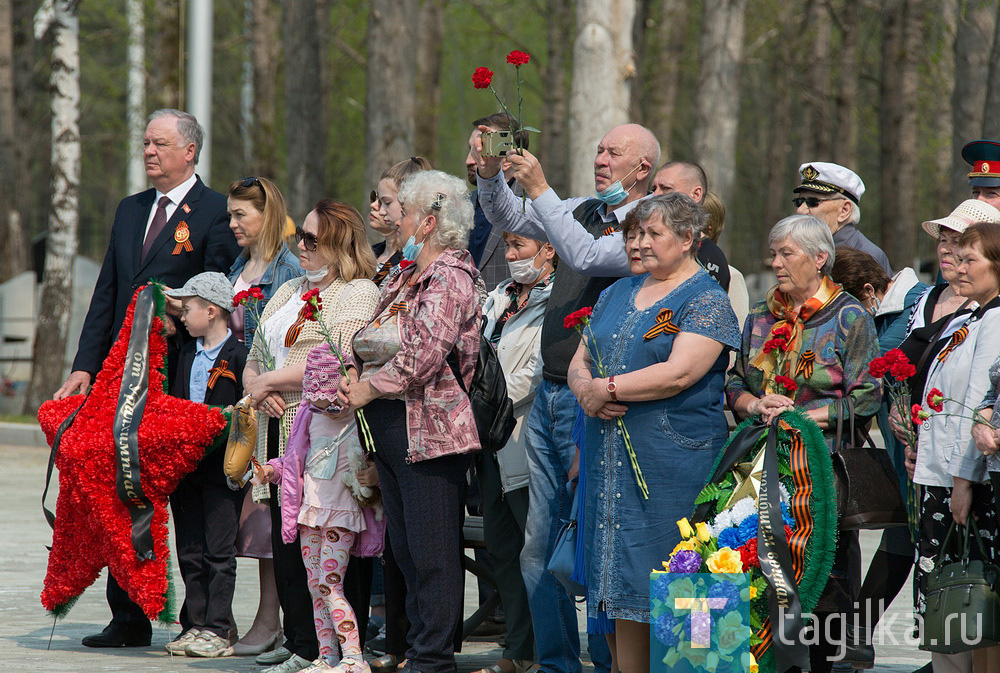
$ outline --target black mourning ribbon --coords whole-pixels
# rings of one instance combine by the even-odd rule
[[[116,494],[127,509],[132,522],[132,545],[139,560],[154,560],[153,538],[150,528],[154,512],[152,503],[142,490],[140,459],[138,447],[138,431],[146,403],[149,380],[149,334],[154,312],[153,289],[147,285],[138,295],[135,306],[132,330],[123,372],[113,429],[116,463]]]
[[[758,555],[762,571],[768,583],[767,589],[772,640],[775,656],[775,672],[782,673],[795,666],[804,671],[810,670],[809,650],[802,640],[804,625],[803,614],[790,553],[785,536],[780,503],[779,473],[777,452],[778,418],[767,424],[758,419],[744,427],[727,446],[717,467],[708,483],[716,483],[749,453],[766,431],[765,454],[758,507]],[[705,521],[712,505],[710,501],[697,506],[692,517],[693,522]]]

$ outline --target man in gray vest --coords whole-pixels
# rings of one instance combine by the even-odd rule
[[[481,157],[482,141],[476,142],[473,151],[477,166],[479,199],[486,217],[497,228],[552,243],[561,261],[546,308],[541,339],[543,374],[526,426],[529,479],[529,506],[521,564],[533,620],[538,663],[545,673],[580,673],[577,615],[573,601],[546,568],[561,520],[571,507],[564,485],[576,472],[579,456],[571,436],[578,405],[566,382],[569,363],[579,344],[578,332],[564,328],[564,317],[580,308],[594,305],[602,290],[619,278],[630,274],[620,224],[627,213],[647,194],[652,171],[658,162],[660,149],[654,134],[640,125],[628,124],[612,128],[599,143],[594,164],[596,197],[561,199],[548,185],[538,160],[528,152],[510,153],[504,158],[511,164],[507,175],[501,172],[501,157]],[[607,670],[609,656],[604,636],[591,637],[589,650],[598,670]],[[527,203],[513,193],[506,181],[513,177],[528,196]],[[610,408],[624,409],[609,402]]]

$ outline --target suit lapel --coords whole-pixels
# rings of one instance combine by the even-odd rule
[[[489,237],[480,261],[479,267],[484,268],[487,264],[498,247],[501,238],[497,227],[493,227]]]
[[[142,272],[156,256],[160,250],[169,242],[173,245],[175,228],[181,220],[189,220],[193,217],[204,186],[200,179],[196,177],[196,183],[183,198],[175,209],[173,214],[153,243],[146,257],[138,267],[137,274]]]
[[[182,357],[179,363],[178,374],[181,378],[180,383],[181,389],[181,393],[180,397],[184,399],[190,399],[190,378],[193,365],[193,361],[196,354],[196,349],[185,349],[182,353]]]
[[[126,227],[129,234],[133,238],[131,244],[133,276],[137,274],[141,263],[141,251],[145,236],[146,226],[155,196],[155,189],[150,189],[137,195],[132,216],[125,221],[131,223]]]

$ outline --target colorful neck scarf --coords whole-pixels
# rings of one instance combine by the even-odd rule
[[[793,310],[793,300],[782,293],[776,286],[767,293],[766,303],[769,310],[777,319],[761,349],[751,361],[750,365],[764,372],[764,386],[767,391],[772,391],[775,376],[784,375],[793,377],[812,369],[811,364],[815,356],[801,353],[801,342],[805,323],[814,315],[834,300],[843,290],[841,286],[833,282],[828,276],[824,276],[817,292],[803,304],[797,312]],[[799,357],[804,357],[808,360],[806,369],[799,367]]]

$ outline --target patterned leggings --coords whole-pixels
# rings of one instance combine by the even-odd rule
[[[343,528],[318,528],[299,525],[300,541],[304,563],[308,577],[308,587],[313,599],[314,620],[319,644],[320,656],[335,655],[338,640],[342,656],[362,657],[362,652],[356,618],[351,606],[345,597],[343,580],[356,534]]]

